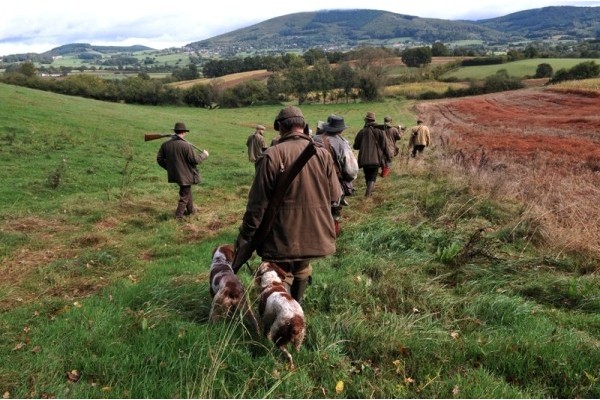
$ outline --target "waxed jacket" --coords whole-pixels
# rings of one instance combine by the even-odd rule
[[[359,150],[358,159],[358,163],[359,167],[377,167],[385,165],[386,159],[388,153],[386,135],[382,129],[375,127],[375,123],[367,123],[365,127],[358,132],[353,143],[353,147],[355,150]]]
[[[421,124],[413,127],[409,131],[410,135],[409,142],[409,146],[411,147],[415,145],[420,145],[429,146],[431,141],[430,133],[429,128],[425,125]]]
[[[182,186],[186,186],[200,183],[201,177],[197,168],[197,165],[207,158],[206,153],[195,153],[193,146],[178,136],[173,134],[172,139],[164,142],[161,146],[157,155],[157,163],[163,168],[167,170],[168,180],[169,183],[176,183]]]
[[[399,149],[398,148],[396,142],[401,139],[401,131],[397,127],[393,126],[385,125],[385,130],[387,142],[387,146],[388,154],[387,152],[388,161],[392,161],[393,157],[397,155]]]
[[[316,145],[316,154],[312,156],[290,185],[278,210],[271,229],[262,243],[257,247],[256,252],[265,261],[296,261],[326,256],[336,252],[334,222],[331,212],[331,205],[339,200],[342,194],[337,178],[330,153],[321,146]],[[245,240],[251,240],[260,224],[273,193],[277,179],[282,171],[290,167],[307,145],[310,138],[301,132],[291,132],[283,135],[277,144],[266,149],[256,163],[255,177],[250,190],[247,206],[240,229],[240,236]]]
[[[265,142],[264,136],[256,131],[255,133],[249,135],[246,142],[246,146],[248,147],[248,155],[249,161],[254,162],[258,159],[266,147]]]

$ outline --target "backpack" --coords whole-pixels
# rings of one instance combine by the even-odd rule
[[[343,180],[349,181],[353,181],[357,177],[359,168],[357,159],[352,150],[349,146],[344,146],[344,152],[342,156],[343,160],[342,167],[343,165],[342,172],[342,176]]]

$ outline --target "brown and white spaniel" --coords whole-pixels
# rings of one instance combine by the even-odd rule
[[[287,348],[288,344],[292,344],[298,352],[305,338],[305,320],[303,310],[300,304],[290,296],[285,287],[284,282],[285,274],[283,270],[274,263],[262,262],[256,273],[255,281],[260,290],[259,314],[265,336],[279,348],[289,363],[291,368],[294,368],[293,358]]]

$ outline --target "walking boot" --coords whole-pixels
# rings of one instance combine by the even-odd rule
[[[367,181],[367,186],[365,194],[365,197],[371,197],[374,189],[375,181],[369,181],[368,183]]]
[[[297,302],[301,304],[302,302],[303,296],[306,289],[309,283],[309,279],[300,280],[295,278],[291,288],[291,295]]]

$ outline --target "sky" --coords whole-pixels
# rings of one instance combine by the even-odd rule
[[[0,9],[0,56],[28,52],[41,53],[62,45],[73,43],[89,43],[95,45],[143,45],[157,49],[182,46],[259,23],[272,18],[293,13],[341,9],[373,9],[426,18],[437,18],[451,20],[477,20],[496,17],[528,9],[562,5],[599,7],[600,0],[557,1],[545,0],[527,0],[517,1],[495,0],[423,0],[417,1],[395,0],[302,0],[293,2],[277,0],[166,0],[102,0],[98,1],[80,0],[4,0]]]

